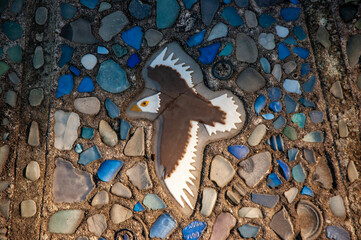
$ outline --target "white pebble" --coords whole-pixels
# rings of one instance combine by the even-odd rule
[[[83,56],[81,60],[82,65],[88,70],[92,70],[95,66],[97,64],[97,60],[96,56],[95,56],[92,54],[87,54]]]

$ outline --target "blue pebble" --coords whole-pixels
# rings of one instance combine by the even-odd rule
[[[244,158],[248,155],[249,151],[248,147],[244,145],[235,145],[231,146],[228,146],[228,151],[239,160],[243,159]]]
[[[263,69],[266,74],[269,74],[271,71],[271,67],[269,62],[266,58],[262,57],[261,59],[260,57],[260,62]]]
[[[277,113],[282,111],[282,103],[279,101],[273,101],[275,102],[271,102],[269,106],[270,109]]]
[[[58,84],[57,89],[55,94],[56,98],[63,97],[61,96],[66,95],[68,94],[72,91],[74,83],[73,80],[73,75],[69,74],[61,76],[58,79]]]
[[[284,44],[285,43],[289,45],[297,45],[297,43],[296,39],[291,36],[288,37],[288,38],[284,40]]]
[[[200,62],[207,65],[211,64],[214,60],[217,54],[218,50],[220,46],[220,42],[218,42],[211,45],[204,47],[198,49],[200,53],[200,57],[198,58]]]
[[[231,2],[231,0],[224,0],[222,1],[226,4],[230,4]]]
[[[93,9],[96,8],[97,4],[98,4],[98,0],[80,0],[80,3],[85,6],[89,8],[89,9]]]
[[[152,194],[148,193],[143,200],[143,204],[148,208],[152,210],[155,210],[164,209],[166,206],[162,200],[155,194]]]
[[[126,120],[122,119],[120,121],[120,139],[122,140],[126,140],[128,136],[131,125],[126,121]]]
[[[294,161],[298,155],[299,151],[297,148],[292,148],[288,150],[288,158],[290,162]]]
[[[76,153],[80,154],[83,150],[82,145],[80,144],[76,144],[75,148],[74,149]]]
[[[131,68],[133,68],[138,64],[142,61],[141,60],[138,55],[139,54],[135,53],[133,54],[129,57],[127,61],[127,65]]]
[[[159,216],[157,220],[155,221],[151,227],[150,232],[149,234],[150,238],[157,238],[166,239],[171,232],[176,228],[177,224],[175,220],[167,213],[165,213]]]
[[[279,100],[281,97],[281,89],[277,87],[271,87],[267,89],[267,95],[271,102],[272,101]]]
[[[257,115],[258,116],[259,114],[266,105],[267,101],[265,96],[263,95],[259,95],[261,96],[258,96],[255,102],[254,106],[255,112]]]
[[[129,82],[128,82],[126,73],[116,62],[111,59],[110,59],[101,63],[101,64],[99,68],[96,80],[100,87],[104,90],[111,93],[119,93],[129,88],[130,86]]]
[[[286,91],[291,93],[302,94],[300,87],[299,81],[296,80],[286,79],[283,84],[283,87]]]
[[[283,60],[287,58],[291,53],[290,51],[285,44],[281,43],[278,46],[278,56],[280,60]]]
[[[205,222],[199,221],[194,221],[192,222],[184,228],[182,230],[183,239],[188,240],[196,240],[200,238],[207,225]]]
[[[219,56],[227,56],[231,54],[233,50],[233,47],[231,43],[228,43],[219,54]]]
[[[193,47],[198,45],[202,43],[206,32],[205,28],[204,30],[201,31],[191,36],[189,36],[186,42],[189,47]]]
[[[61,3],[61,7],[60,5],[61,11],[61,16],[66,19],[72,19],[74,16],[77,10],[76,7],[73,6],[67,3]]]
[[[238,229],[238,231],[243,238],[255,238],[258,233],[260,229],[260,227],[255,226],[248,224],[247,224],[240,226]]]
[[[97,53],[99,54],[103,54],[104,55],[109,54],[109,50],[106,48],[102,46],[97,46]]]
[[[297,0],[290,0],[291,3],[295,5],[298,5],[299,3],[299,1]]]
[[[262,117],[266,120],[270,120],[274,119],[275,116],[273,115],[275,114],[269,113],[265,114],[263,114]]]
[[[267,14],[263,14],[259,17],[259,21],[258,21],[261,27],[266,28],[267,28],[274,24],[275,22],[276,24],[276,19],[273,17]]]
[[[306,34],[301,26],[294,26],[293,31],[294,35],[300,40],[301,40],[301,41],[306,39],[307,35]]]
[[[191,9],[191,7],[198,1],[196,0],[183,0],[184,3],[187,9]]]
[[[89,140],[93,138],[94,136],[94,130],[93,128],[83,127],[82,128],[81,134],[82,138],[86,139],[90,139]]]
[[[350,233],[343,228],[339,226],[327,226],[326,229],[326,234],[327,238],[337,240],[351,240]]]
[[[113,179],[121,168],[123,166],[123,162],[119,160],[105,160],[100,166],[97,172],[97,175],[100,180],[105,182],[109,182],[113,180]]]
[[[92,79],[88,76],[87,76],[83,78],[78,87],[77,91],[81,93],[89,92],[93,92],[94,90],[94,84]]]
[[[145,3],[141,3],[143,2],[139,0],[131,0],[128,6],[128,10],[132,16],[138,20],[141,20],[147,18],[151,13],[152,8],[151,5]]]
[[[171,27],[174,24],[178,17],[179,13],[180,7],[177,0],[157,0],[156,3],[156,24],[158,29],[163,29]]]
[[[289,174],[291,174],[289,166],[284,162],[278,159],[277,158],[277,163],[278,163],[282,171],[282,173],[285,179],[288,180],[289,180],[291,175]]]
[[[285,8],[281,9],[280,13],[282,18],[286,21],[294,21],[298,19],[299,14],[301,10],[301,8],[289,7],[290,8]]]
[[[136,26],[126,31],[121,34],[121,37],[125,43],[134,48],[138,50],[140,49],[142,41],[143,35],[143,28],[138,26]]]
[[[312,72],[312,65],[309,63],[303,63],[301,66],[301,77],[308,74],[311,70]]]
[[[267,180],[267,184],[270,188],[274,188],[282,184],[282,183],[277,174],[276,173],[272,173],[268,176]]]
[[[304,182],[306,178],[306,174],[304,170],[304,169],[301,164],[299,164],[295,165],[292,169],[292,173],[293,177],[296,182],[302,183]]]
[[[138,201],[135,205],[133,209],[135,212],[142,212],[146,210],[144,206]]]
[[[114,102],[107,98],[105,101],[105,107],[110,118],[114,119],[115,118],[119,116],[120,116],[120,111],[118,107]]]
[[[234,7],[227,7],[223,10],[222,15],[222,16],[231,26],[235,27],[243,25],[244,23],[242,19],[239,15],[237,11]]]
[[[62,52],[61,57],[58,63],[58,66],[61,68],[66,64],[70,62],[71,61],[74,49],[71,47],[65,44],[62,44],[61,46],[61,50]]]
[[[1,28],[2,33],[4,33],[10,40],[14,41],[21,38],[21,37],[23,33],[23,29],[19,23],[12,21],[6,21],[2,23]]]
[[[310,100],[307,99],[303,97],[302,97],[299,99],[303,106],[305,107],[314,108],[316,107],[315,103]]]
[[[310,52],[307,49],[299,47],[295,47],[294,49],[293,47],[293,52],[297,54],[297,55],[303,59],[305,59],[309,56]]]
[[[101,158],[101,154],[100,154],[98,149],[96,145],[93,146],[84,151],[80,154],[78,164],[86,165]]]
[[[273,122],[273,126],[276,130],[280,129],[285,125],[286,121],[284,117],[280,116]]]
[[[269,144],[272,148],[274,149],[272,150],[279,151],[283,152],[284,150],[284,142],[281,135],[276,135],[278,136],[273,136],[268,140],[266,141],[268,145]]]
[[[69,69],[74,75],[79,76],[81,72],[79,69],[72,65],[69,67]]]
[[[314,76],[312,76],[309,80],[302,84],[303,91],[307,93],[308,92],[312,92],[316,81],[316,77]]]
[[[313,197],[314,197],[314,193],[313,192],[309,187],[306,186],[305,185],[301,191],[301,194],[306,195]]]
[[[291,113],[296,112],[298,108],[298,104],[291,96],[287,95],[285,95],[284,100],[285,106],[286,108],[286,112],[287,114]]]

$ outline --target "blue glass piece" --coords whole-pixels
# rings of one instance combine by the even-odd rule
[[[288,57],[291,53],[290,51],[285,44],[281,43],[278,46],[278,56],[280,60],[283,60]]]
[[[259,21],[258,21],[260,26],[264,28],[268,28],[269,27],[273,24],[276,23],[276,19],[273,17],[267,14],[263,14],[259,17]]]
[[[300,40],[301,40],[301,41],[306,39],[307,35],[306,34],[301,26],[294,26],[293,31],[294,35]]]
[[[312,122],[317,124],[318,123],[322,122],[323,120],[323,112],[319,111],[310,111],[309,114],[309,116]]]
[[[69,67],[69,69],[74,75],[79,76],[81,72],[79,69],[72,65]]]
[[[222,1],[226,4],[230,4],[231,2],[231,0],[224,0]]]
[[[233,50],[233,47],[231,43],[228,43],[219,54],[219,56],[227,56],[231,54]]]
[[[262,68],[266,74],[269,74],[271,71],[271,67],[269,62],[266,58],[262,57],[261,59],[260,57],[260,61]]]
[[[303,113],[297,113],[293,115],[291,119],[291,121],[298,125],[298,127],[303,128],[304,128],[306,120],[306,115]]]
[[[269,113],[265,114],[263,114],[262,117],[266,120],[270,120],[274,119],[275,116],[273,115],[275,114]]]
[[[291,3],[295,5],[298,5],[299,3],[299,1],[297,0],[290,0]]]
[[[138,64],[142,61],[141,60],[138,55],[139,54],[135,53],[133,54],[129,57],[127,61],[127,65],[131,68],[133,68]]]
[[[232,6],[231,7],[227,7],[223,10],[222,15],[222,16],[231,26],[235,27],[243,25],[244,23],[242,19],[239,15],[236,9]]]
[[[113,180],[113,179],[121,168],[123,166],[123,162],[119,160],[105,160],[100,166],[97,172],[97,175],[100,180],[105,182],[109,182]]]
[[[107,98],[105,101],[105,107],[110,118],[114,119],[115,118],[119,116],[120,116],[120,111],[117,105],[109,99]]]
[[[14,0],[14,1],[11,7],[10,12],[15,13],[19,13],[23,10],[24,0]]]
[[[297,156],[298,156],[299,150],[296,148],[292,148],[288,150],[288,156],[289,162],[291,162],[295,160],[296,160]]]
[[[277,174],[276,173],[272,173],[268,176],[267,180],[267,184],[270,188],[274,188],[282,184],[282,183]]]
[[[113,46],[112,44],[112,49],[115,55],[119,58],[127,54],[127,48],[123,46],[121,46],[118,44],[114,44]]]
[[[279,100],[281,97],[281,89],[277,87],[271,87],[267,89],[267,95],[271,102],[272,101]]]
[[[192,36],[189,36],[186,42],[189,47],[193,47],[198,45],[201,44],[204,38],[206,31],[205,29],[197,33]]]
[[[291,113],[296,112],[298,108],[298,104],[291,96],[287,95],[285,95],[284,100],[285,106],[286,108],[286,112],[287,114]]]
[[[285,8],[281,9],[280,13],[282,18],[286,21],[294,21],[298,19],[299,14],[301,10],[301,8],[289,7],[290,8]]]
[[[156,24],[158,29],[162,29],[171,27],[175,22],[177,20],[180,8],[179,4],[178,4],[177,0],[157,0],[156,3]]]
[[[326,229],[326,234],[327,238],[337,240],[351,240],[350,233],[343,228],[339,226],[327,226]]]
[[[304,107],[314,108],[316,107],[315,103],[310,100],[307,99],[303,97],[302,96],[299,100],[302,104]]]
[[[61,76],[58,79],[58,84],[57,89],[55,94],[56,98],[63,97],[61,96],[66,95],[68,94],[72,91],[74,83],[73,80],[73,75],[69,74]]]
[[[21,38],[22,34],[23,34],[23,30],[20,24],[16,22],[12,21],[6,21],[2,23],[1,28],[2,32],[11,40],[14,41]]]
[[[81,137],[85,139],[89,139],[89,140],[93,138],[94,136],[94,130],[93,128],[83,127],[82,126]]]
[[[294,49],[293,47],[293,52],[297,54],[297,55],[303,59],[305,59],[309,56],[310,52],[307,49],[299,47],[295,47]]]
[[[265,207],[272,208],[277,204],[279,200],[279,196],[277,195],[259,194],[255,193],[251,193],[251,201],[255,203]]]
[[[235,145],[231,146],[228,146],[228,151],[239,160],[243,159],[244,158],[248,155],[249,151],[248,147],[244,145]]]
[[[267,101],[265,96],[263,95],[259,95],[261,96],[258,96],[255,102],[254,107],[255,111],[258,117],[259,114],[266,105]]]
[[[239,7],[248,7],[249,5],[249,0],[235,0],[236,5]]]
[[[299,164],[295,165],[292,169],[292,173],[293,177],[296,182],[302,183],[304,182],[306,178],[306,174],[301,164]]]
[[[142,41],[143,35],[143,28],[138,26],[136,26],[126,31],[121,34],[121,37],[125,43],[134,48],[138,50],[140,49]]]
[[[282,103],[279,101],[275,101],[270,103],[269,108],[273,111],[277,113],[282,111]]]
[[[276,135],[278,136],[272,136],[268,141],[267,139],[267,144],[269,144],[273,149],[277,151],[282,151],[283,153],[284,149],[284,142],[281,135]]]
[[[284,40],[284,44],[285,43],[289,45],[297,45],[297,43],[296,39],[291,36],[288,37],[288,38]]]
[[[89,9],[93,9],[96,8],[97,4],[98,4],[98,0],[80,0],[80,3],[85,6],[89,8]]]
[[[199,61],[206,65],[211,64],[214,60],[217,54],[218,50],[220,46],[220,42],[218,42],[211,45],[204,47],[198,49],[200,53]]]
[[[71,19],[73,18],[75,14],[77,9],[73,6],[67,3],[61,3],[61,7],[60,5],[61,11],[61,16],[66,19]]]
[[[183,238],[185,240],[198,240],[207,226],[208,225],[204,222],[200,221],[193,221],[182,230]]]
[[[314,193],[313,192],[308,186],[304,186],[301,191],[302,196],[303,195],[305,195],[309,196],[314,197]]]
[[[62,44],[61,46],[61,50],[62,52],[61,57],[58,63],[58,66],[61,68],[66,64],[70,62],[71,61],[74,49],[71,47],[65,44]]]
[[[127,77],[125,71],[116,63],[111,59],[108,60],[103,62],[100,66],[96,79],[97,82],[103,90],[107,91],[111,93],[119,93],[129,88],[130,85],[127,79]]]
[[[76,144],[75,148],[74,149],[76,153],[80,154],[83,150],[82,145],[80,144]]]
[[[136,212],[142,212],[146,210],[146,208],[139,202],[137,202],[134,207],[133,210]]]
[[[291,175],[289,174],[291,174],[289,166],[284,162],[278,159],[277,158],[277,163],[278,163],[280,168],[281,168],[283,176],[286,180],[289,180]]]
[[[128,136],[131,125],[125,120],[123,119],[121,119],[120,124],[120,139],[122,140],[126,140]]]
[[[291,93],[302,94],[300,87],[299,81],[296,80],[286,79],[283,84],[283,87],[286,91]]]
[[[84,151],[80,154],[78,164],[86,165],[92,162],[101,158],[101,154],[100,154],[98,149],[96,145],[93,146]]]
[[[311,70],[312,72],[312,65],[309,63],[303,63],[301,66],[301,77],[308,74]]]
[[[260,229],[260,227],[255,226],[248,224],[247,224],[240,226],[238,229],[238,231],[243,238],[255,238],[258,233]]]
[[[164,213],[155,221],[151,227],[150,232],[149,234],[150,238],[156,238],[166,239],[171,232],[176,228],[177,224],[175,220],[167,213]]]
[[[324,140],[324,134],[323,132],[318,130],[319,131],[314,131],[307,134],[303,139],[303,141],[307,142],[316,143],[322,143]]]
[[[92,92],[94,91],[94,84],[92,79],[88,76],[87,76],[83,78],[79,85],[77,90],[79,93]]]
[[[286,121],[284,117],[280,116],[273,122],[273,126],[276,130],[280,129],[285,125]]]
[[[100,54],[106,55],[109,54],[109,50],[105,47],[101,46],[97,46],[97,53]]]
[[[196,0],[183,0],[184,4],[185,5],[187,9],[191,9],[191,7],[198,1]]]
[[[144,19],[148,17],[151,13],[152,8],[151,5],[143,3],[139,0],[131,0],[128,6],[129,13],[138,20]]]
[[[162,200],[155,194],[152,194],[148,193],[143,200],[143,204],[149,209],[154,210],[164,209],[166,206]]]

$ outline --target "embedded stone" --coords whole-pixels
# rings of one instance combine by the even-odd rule
[[[73,143],[74,143],[78,136],[77,130],[80,125],[80,122],[78,114],[71,112],[65,112],[61,110],[57,110],[54,115],[55,119],[54,131],[55,137],[54,145],[56,149],[63,150],[71,150],[72,148]]]
[[[85,69],[90,70],[92,70],[95,66],[97,64],[97,60],[96,56],[95,56],[92,54],[87,54],[82,57],[81,62]]]
[[[284,192],[284,194],[288,202],[291,203],[294,201],[298,193],[298,189],[295,187],[293,187],[288,190]]]
[[[347,43],[346,50],[347,55],[350,66],[353,67],[359,62],[359,59],[361,55],[361,35],[359,34],[352,36],[348,41]]]
[[[166,207],[164,203],[156,194],[152,194],[148,193],[143,200],[143,204],[149,209],[154,210],[164,209]]]
[[[215,189],[207,187],[205,187],[203,191],[202,198],[201,210],[200,213],[204,216],[208,217],[212,212],[216,202],[217,198],[217,192]]]
[[[333,178],[330,170],[326,162],[326,160],[321,160],[317,165],[312,177],[312,180],[317,182],[320,183],[321,187],[325,188],[326,189],[332,189],[333,187]]]
[[[129,11],[132,16],[139,20],[144,19],[150,15],[151,13],[151,5],[147,4],[143,4],[140,0],[132,0],[129,4],[128,9]]]
[[[316,35],[317,40],[328,50],[329,49],[331,45],[331,41],[329,39],[329,34],[327,30],[324,26],[321,25],[318,29]]]
[[[280,81],[282,76],[282,72],[281,65],[279,64],[275,64],[273,70],[272,69],[272,74],[276,79],[279,83]]]
[[[11,40],[14,41],[21,38],[22,34],[23,34],[23,30],[20,24],[16,22],[12,21],[6,21],[2,23],[1,28],[2,32]]]
[[[275,28],[276,28],[277,35],[282,38],[283,38],[287,37],[289,33],[289,29],[285,27],[278,25],[277,24]]]
[[[253,11],[247,10],[245,12],[245,17],[247,25],[250,28],[257,27],[258,23],[256,14]]]
[[[93,146],[80,153],[79,159],[78,163],[84,165],[86,165],[101,158],[101,154],[100,154],[98,149],[96,145]]]
[[[290,240],[294,238],[294,233],[293,226],[291,222],[290,217],[288,213],[285,209],[286,208],[282,208],[282,210],[281,210],[274,215],[273,216],[270,223],[270,228],[271,226],[272,230],[276,232],[278,236],[285,240]]]
[[[351,238],[349,233],[343,228],[339,226],[327,226],[326,229],[326,234],[327,238],[337,240],[350,240]]]
[[[214,26],[208,36],[207,41],[211,41],[218,38],[226,37],[228,32],[228,28],[227,25],[221,22],[219,22]]]
[[[266,81],[261,74],[254,69],[249,67],[241,72],[237,79],[237,85],[243,90],[249,92],[255,92],[264,87],[266,83]]]
[[[99,237],[100,237],[107,227],[106,219],[104,215],[102,214],[95,214],[87,219],[88,228],[90,232],[94,233],[94,234]]]
[[[118,137],[116,133],[112,128],[106,121],[102,120],[101,120],[99,124],[99,131],[102,141],[107,145],[111,147],[114,147],[118,142]]]
[[[210,178],[211,180],[216,182],[216,183],[219,187],[223,187],[227,185],[233,178],[235,171],[234,169],[228,160],[223,157],[219,155],[218,155],[213,158],[213,160],[211,165]]]
[[[135,185],[138,189],[143,190],[149,189],[153,187],[152,182],[149,175],[147,166],[145,162],[137,162],[134,166],[126,171],[126,174],[133,185]]]
[[[129,21],[126,16],[122,11],[116,11],[104,17],[101,21],[101,25],[99,29],[99,34],[104,41],[109,41],[123,29],[129,22]]]
[[[35,181],[40,178],[40,168],[39,164],[35,161],[30,161],[32,162],[29,162],[26,168],[25,173],[25,177],[30,180],[33,181]]]
[[[348,178],[351,183],[355,181],[357,178],[358,180],[359,175],[358,171],[354,162],[355,161],[350,161],[347,168],[347,174]]]
[[[209,26],[211,23],[214,17],[217,12],[219,5],[219,1],[217,0],[202,0],[200,1],[201,5],[201,9],[202,21],[203,21],[205,25]]]
[[[25,200],[21,202],[20,207],[21,216],[24,218],[28,218],[34,216],[36,213],[36,203],[32,200]]]
[[[332,212],[334,216],[339,217],[337,218],[345,219],[346,217],[346,212],[345,205],[343,199],[340,195],[336,195],[338,196],[331,197],[329,200],[329,205]]]
[[[156,238],[167,239],[168,237],[171,233],[177,226],[177,224],[175,220],[167,213],[163,213],[152,225],[149,233],[150,238]]]
[[[101,191],[97,193],[94,197],[91,203],[91,205],[95,207],[99,207],[105,205],[109,203],[109,197],[107,192],[105,191]]]
[[[91,30],[91,26],[90,22],[82,18],[78,19],[65,25],[62,29],[60,35],[61,36],[66,39],[77,43],[93,44],[98,42],[98,41],[93,35]]]
[[[265,48],[265,49],[270,50],[274,49],[275,47],[274,35],[271,33],[261,33],[258,38],[258,40],[259,44]]]
[[[9,199],[3,199],[1,200],[0,201],[0,212],[1,216],[5,218],[6,219],[10,218],[9,217],[9,213],[10,201]]]
[[[146,40],[149,47],[153,47],[157,45],[163,38],[163,34],[160,32],[154,29],[148,29],[145,33],[144,37],[145,37]]]
[[[111,59],[101,63],[96,79],[97,82],[103,90],[104,90],[111,93],[119,93],[129,88],[130,86],[125,71],[115,62]]]
[[[110,212],[110,216],[111,220],[114,224],[118,224],[125,221],[129,219],[133,216],[133,214],[131,210],[122,206],[118,204],[114,204],[111,209]]]
[[[258,55],[258,50],[256,44],[254,40],[244,33],[239,33],[238,35],[237,33],[236,46],[236,56],[238,61],[250,63],[254,63],[257,61]]]
[[[212,229],[212,234],[210,238],[210,240],[226,240],[229,235],[231,230],[236,224],[236,218],[231,214],[227,212],[220,213],[217,217]]]
[[[28,99],[31,106],[39,106],[41,103],[44,97],[43,90],[42,88],[35,88],[37,89],[32,89],[29,94],[29,99]]]
[[[240,168],[238,171],[238,173],[243,180],[244,178],[244,180],[248,186],[252,188],[256,186],[265,176],[265,175],[269,173],[271,166],[271,154],[268,152],[262,152],[264,153],[259,153],[239,163]]]
[[[301,230],[301,235],[302,239],[318,239],[318,238],[322,231],[323,221],[323,217],[321,212],[318,207],[317,207],[312,203],[308,201],[302,200],[298,203],[297,210],[298,220]]]
[[[41,7],[37,8],[37,9],[35,13],[35,22],[40,25],[44,25],[46,22],[48,18],[48,9],[44,7]]]
[[[343,99],[343,92],[342,87],[340,81],[337,81],[333,83],[330,89],[330,91],[336,98]],[[361,45],[361,40],[360,43]]]
[[[346,121],[342,119],[338,121],[338,128],[340,137],[344,138],[348,137],[349,133]]]
[[[5,165],[7,160],[8,160],[10,149],[9,145],[4,145],[0,147],[0,173],[1,173]]]
[[[277,195],[260,194],[252,193],[251,196],[251,201],[262,206],[266,207],[271,208],[275,207],[279,200],[279,196]]]
[[[34,121],[32,121],[29,133],[28,140],[28,144],[31,146],[35,147],[40,145],[39,128],[38,123]]]
[[[14,108],[16,107],[17,103],[17,93],[13,91],[7,91],[5,94],[5,103]]]
[[[242,207],[239,211],[238,213],[239,217],[244,218],[252,218],[250,219],[258,218],[262,218],[263,216],[261,210],[259,208],[247,207]]]
[[[175,0],[158,0],[156,3],[156,24],[158,28],[159,29],[163,29],[171,27],[175,22],[177,20],[180,8],[179,3]]]
[[[261,228],[261,227],[256,226],[248,224],[244,224],[237,229],[240,234],[242,237],[243,238],[254,238],[256,237],[258,233]]]
[[[123,184],[119,182],[116,182],[111,188],[111,193],[112,193],[120,197],[131,198],[132,194],[131,190]]]
[[[144,128],[142,127],[138,127],[132,137],[129,139],[124,149],[124,154],[128,156],[144,156],[145,152],[145,141]]]
[[[71,209],[69,210],[65,210],[59,211],[52,215],[49,220],[48,225],[48,231],[52,233],[69,234],[70,234],[74,233],[77,228],[80,224],[83,218],[84,214],[83,210]]]
[[[261,142],[267,131],[267,128],[264,124],[260,124],[255,128],[247,140],[248,144],[251,146],[256,146]]]

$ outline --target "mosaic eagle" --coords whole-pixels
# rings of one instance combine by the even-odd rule
[[[184,53],[177,44],[172,44],[165,47],[159,52],[146,65],[142,75],[146,81],[145,95],[133,103],[128,112],[143,114],[149,114],[141,116],[151,119],[155,122],[153,142],[153,148],[157,161],[156,168],[159,176],[170,193],[182,209],[186,208],[190,209],[188,213],[193,211],[198,193],[201,165],[205,144],[213,139],[218,139],[217,135],[224,135],[234,134],[243,124],[244,112],[242,103],[232,93],[224,91],[219,94],[215,94],[204,85],[202,74],[195,74],[195,70],[200,71],[198,65]]]

